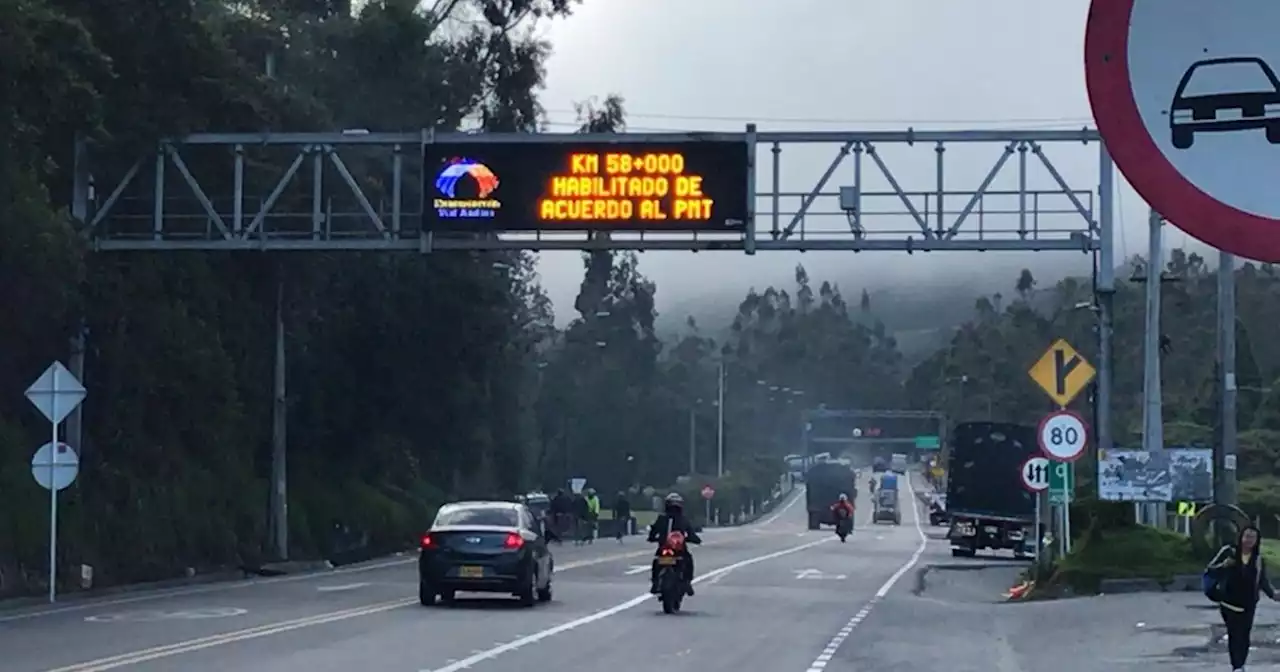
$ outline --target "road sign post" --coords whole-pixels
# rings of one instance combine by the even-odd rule
[[[1280,262],[1280,206],[1266,194],[1274,193],[1274,176],[1280,167],[1280,134],[1267,110],[1245,103],[1275,94],[1280,47],[1267,28],[1280,22],[1280,4],[1269,0],[1235,0],[1226,4],[1193,0],[1092,0],[1087,17],[1084,56],[1087,90],[1099,133],[1122,175],[1152,208],[1190,235],[1225,252],[1264,262]],[[1246,82],[1262,81],[1262,89]]]
[[[1057,405],[1065,407],[1083,391],[1096,375],[1095,368],[1064,339],[1058,339],[1028,371],[1029,376]]]
[[[74,449],[63,450],[63,445],[59,440],[59,425],[83,400],[87,393],[80,381],[59,361],[54,361],[26,391],[25,396],[51,422],[51,442],[38,450],[32,461],[33,468],[44,469],[47,464],[47,486],[39,476],[36,481],[50,491],[49,518],[49,575],[48,598],[50,603],[56,602],[58,491],[73,481],[78,470],[78,458],[74,458],[75,471],[66,471],[72,458],[65,457],[68,452],[74,457]],[[71,478],[58,488],[61,479],[65,479],[69,472]]]
[[[1050,460],[1040,456],[1033,456],[1024,461],[1020,466],[1020,472],[1021,482],[1024,488],[1033,493],[1039,493],[1048,489],[1050,485]]]
[[[1040,423],[1037,434],[1038,444],[1042,454],[1049,459],[1061,462],[1073,462],[1082,457],[1087,447],[1089,436],[1088,425],[1080,415],[1072,411],[1062,410],[1047,414]]]

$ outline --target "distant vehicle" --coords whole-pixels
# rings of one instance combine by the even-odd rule
[[[877,457],[873,459],[872,468],[873,473],[881,473],[888,470],[888,462],[882,457]]]
[[[899,492],[895,489],[888,489],[880,488],[874,498],[874,508],[872,518],[873,523],[889,522],[895,525],[901,525],[901,512],[899,506]]]
[[[534,491],[517,497],[517,501],[526,505],[539,523],[538,531],[545,535],[546,531],[547,521],[550,511],[550,497],[545,493],[538,491]]]
[[[431,606],[438,596],[442,602],[452,602],[457,591],[513,593],[525,607],[551,600],[554,562],[539,523],[528,507],[520,503],[488,501],[454,503],[441,507],[432,526],[420,539],[419,574],[419,597],[422,605]]]
[[[790,454],[783,458],[784,463],[788,471],[795,480],[803,480],[803,476],[807,466],[807,460],[806,456],[798,454]]]
[[[890,467],[892,471],[901,474],[905,474],[908,468],[908,458],[906,454],[898,453],[894,453],[891,457]]]
[[[1026,459],[1038,453],[1036,427],[1006,423],[974,422],[957,424],[951,435],[953,439],[947,470],[946,512],[949,522],[948,537],[954,557],[972,557],[982,549],[1008,549],[1021,559],[1035,553],[1036,543],[1034,496],[1022,487],[1019,468]]]
[[[892,472],[885,472],[880,476],[878,490],[898,490],[898,481],[897,474]]]
[[[1188,149],[1193,145],[1195,134],[1209,132],[1228,132],[1263,129],[1267,142],[1280,145],[1280,80],[1267,62],[1255,57],[1230,57],[1201,60],[1191,65],[1184,73],[1175,91],[1170,109],[1171,142],[1176,149]]]
[[[854,472],[850,467],[837,463],[822,462],[812,465],[806,474],[806,506],[808,513],[808,530],[818,530],[823,525],[835,525],[837,521],[830,507],[838,500],[840,494],[846,494],[852,497],[856,497],[856,485]]]

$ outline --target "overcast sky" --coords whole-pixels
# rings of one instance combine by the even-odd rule
[[[586,0],[571,19],[555,23],[547,32],[556,52],[548,64],[548,87],[542,96],[555,130],[573,130],[573,102],[615,93],[625,97],[631,130],[740,130],[750,121],[764,130],[861,130],[990,128],[1078,128],[1092,124],[1082,65],[1086,0],[895,0],[891,2],[811,0]],[[1068,253],[939,253],[909,257],[898,253],[761,253],[753,258],[731,252],[693,253],[645,253],[641,269],[657,283],[659,312],[701,295],[738,297],[749,288],[787,281],[800,260],[816,278],[838,280],[848,294],[860,287],[962,285],[978,274],[999,274],[1012,280],[1020,267],[1088,275],[1087,257]],[[560,321],[569,320],[582,269],[577,254],[543,254],[540,270]],[[884,148],[884,156],[905,191],[929,191],[935,187],[933,147]],[[1117,259],[1146,250],[1146,206],[1121,179],[1117,209]],[[998,144],[948,151],[945,169],[950,189],[975,189],[1002,151]],[[783,190],[808,191],[829,162],[835,148],[783,148]],[[1044,151],[1074,189],[1093,189],[1098,182],[1096,147],[1050,145]],[[903,217],[885,216],[867,227],[904,230],[915,225]],[[1179,230],[1167,229],[1166,246],[1196,244]],[[1017,161],[1009,161],[999,184],[1013,189]],[[849,184],[853,167],[849,160],[831,185]],[[1047,173],[1041,168],[1033,181],[1047,189]],[[767,228],[770,214],[760,211],[761,228]]]

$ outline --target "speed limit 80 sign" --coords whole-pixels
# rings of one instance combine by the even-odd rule
[[[1074,462],[1084,455],[1089,439],[1088,425],[1080,415],[1072,411],[1062,410],[1047,415],[1041,422],[1038,431],[1038,444],[1043,455],[1050,460],[1061,462]]]

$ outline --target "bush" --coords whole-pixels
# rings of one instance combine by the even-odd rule
[[[1050,583],[1069,586],[1078,591],[1096,593],[1103,579],[1132,578],[1151,578],[1165,583],[1180,574],[1198,574],[1209,558],[1199,557],[1193,550],[1191,540],[1185,535],[1131,523],[1113,527],[1091,526],[1079,540],[1073,551],[1058,562]]]

